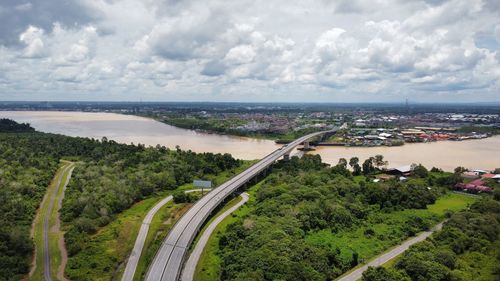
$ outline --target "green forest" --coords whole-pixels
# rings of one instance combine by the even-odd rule
[[[90,235],[113,220],[116,215],[130,207],[135,203],[159,191],[172,190],[194,179],[216,174],[241,166],[241,161],[233,159],[229,154],[195,153],[190,151],[172,150],[160,146],[154,147],[120,144],[105,138],[101,140],[69,137],[59,135],[36,132],[27,124],[19,124],[3,118],[0,122],[0,225],[0,280],[19,280],[28,273],[33,251],[33,243],[30,237],[30,228],[37,209],[62,159],[78,161],[64,199],[62,211],[63,228],[67,231],[65,237],[70,257],[69,267],[73,261],[72,257],[85,248],[85,244]]]
[[[251,198],[242,210],[236,211],[223,231],[216,235],[215,259],[207,258],[215,266],[209,270],[219,280],[332,280],[414,235],[446,220],[443,229],[425,241],[415,245],[386,267],[371,268],[363,274],[363,281],[401,280],[424,281],[498,280],[500,274],[499,261],[500,205],[497,187],[494,195],[472,196],[451,192],[452,187],[461,180],[461,167],[454,173],[447,173],[435,168],[428,170],[422,165],[413,165],[413,175],[403,182],[396,177],[381,181],[374,181],[387,163],[380,154],[362,161],[354,156],[351,160],[341,159],[335,167],[324,164],[319,156],[306,155],[301,159],[293,157],[288,161],[277,161],[268,177],[248,189]],[[176,190],[181,186],[185,187],[194,179],[213,179],[216,183],[248,165],[228,154],[196,153],[158,146],[154,147],[120,144],[105,138],[99,140],[36,132],[27,124],[21,124],[5,119],[0,119],[0,261],[0,280],[20,280],[28,274],[34,249],[29,230],[38,207],[63,158],[77,163],[63,201],[61,216],[69,258],[66,273],[71,280],[94,280],[90,272],[100,272],[112,276],[122,261],[104,252],[117,249],[104,249],[107,241],[97,241],[119,235],[116,231],[124,220],[136,215],[128,212],[137,209],[145,211],[162,195],[173,194],[176,205],[169,205],[171,209],[190,207],[179,202],[192,202],[195,197]],[[198,280],[213,280],[197,276]]]
[[[430,173],[423,167],[419,165],[420,172],[404,183],[394,179],[386,182],[373,182],[370,176],[354,176],[347,170],[345,160],[335,167],[328,167],[322,164],[320,156],[307,156],[302,159],[294,158],[287,162],[279,162],[273,168],[272,174],[250,190],[254,199],[249,202],[246,211],[220,235],[218,255],[220,260],[219,280],[332,280],[375,255],[436,224],[457,209],[464,208],[475,199],[466,196],[449,193],[447,187],[441,183],[452,181],[453,175],[439,172]]]

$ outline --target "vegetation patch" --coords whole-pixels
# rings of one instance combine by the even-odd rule
[[[104,238],[94,236],[105,231],[103,227],[114,221],[118,215],[140,201],[176,188],[195,179],[215,179],[224,172],[239,167],[242,162],[232,158],[230,154],[196,153],[191,151],[171,150],[161,146],[153,147],[121,144],[105,139],[99,140],[84,138],[76,138],[59,135],[36,132],[26,124],[18,124],[12,121],[0,120],[0,218],[0,280],[19,280],[28,273],[33,251],[33,243],[29,236],[32,220],[47,188],[59,165],[60,158],[81,162],[75,170],[66,191],[61,212],[61,216],[69,258],[68,265],[68,274],[71,279],[87,280],[85,272],[89,272],[103,265],[102,271],[113,274],[114,268],[101,261],[111,259],[117,264],[121,262],[112,255],[122,256],[127,248],[120,245],[114,248],[110,247],[103,254],[89,242]],[[122,240],[133,234],[134,229],[127,229],[125,233],[116,229],[109,235]],[[87,258],[85,260],[78,258],[79,254]]]
[[[439,180],[422,166],[418,166],[418,172],[408,180],[403,182],[393,179],[383,182],[373,182],[370,178],[379,169],[375,166],[363,167],[364,176],[353,177],[345,161],[333,167],[326,167],[319,156],[306,156],[301,160],[294,158],[287,162],[280,162],[275,165],[272,173],[255,190],[255,199],[248,203],[244,214],[236,216],[221,235],[211,242],[218,241],[217,250],[212,243],[210,256],[211,261],[205,262],[204,269],[208,270],[206,264],[213,264],[222,270],[202,275],[221,280],[332,280],[371,257],[432,226],[445,218],[448,213],[465,208],[474,198],[448,192],[446,187],[441,186]]]
[[[487,198],[483,198],[475,203],[468,209],[453,214],[449,220],[444,225],[442,230],[433,234],[430,238],[414,245],[388,266],[384,267],[370,268],[363,274],[363,281],[375,281],[398,280],[408,281],[427,280],[445,281],[450,280],[456,281],[477,280],[500,280],[500,242],[499,238],[500,228],[500,202]]]

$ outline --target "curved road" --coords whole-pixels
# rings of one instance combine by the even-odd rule
[[[193,281],[196,267],[203,251],[210,237],[216,228],[219,223],[220,223],[233,212],[248,201],[249,197],[248,193],[243,193],[239,195],[243,198],[237,204],[228,209],[214,220],[206,229],[203,233],[192,252],[187,261],[182,272],[182,281]]]
[[[63,167],[61,172],[57,180],[57,183],[53,193],[50,196],[49,201],[49,205],[46,211],[44,219],[43,230],[43,245],[44,275],[44,281],[52,281],[51,272],[51,268],[49,246],[49,239],[50,223],[50,219],[57,195],[61,189],[65,189],[69,181],[69,178],[74,167],[74,166],[71,162]],[[62,186],[62,180],[66,174],[67,176],[66,182]]]
[[[276,150],[265,157],[260,161],[249,168],[213,190],[204,197],[195,203],[181,218],[174,226],[166,237],[149,268],[145,280],[152,281],[176,281],[180,274],[185,256],[190,246],[198,231],[205,221],[216,208],[219,205],[231,194],[250,180],[286,154],[289,155],[290,151],[300,144],[314,137],[335,131],[334,129],[329,131],[317,132],[302,137]]]
[[[147,236],[149,230],[149,226],[153,218],[158,211],[166,204],[174,198],[171,194],[160,201],[152,208],[150,210],[145,217],[140,228],[138,235],[135,242],[134,247],[128,259],[124,273],[121,280],[124,281],[132,281],[134,277],[136,270]],[[198,191],[203,191],[200,189],[196,189],[184,191],[187,193]],[[210,189],[202,189],[207,191],[210,191]]]
[[[441,222],[428,231],[423,232],[416,236],[405,241],[405,242],[389,251],[377,257],[371,261],[367,264],[359,268],[336,280],[337,281],[353,281],[360,280],[364,271],[365,271],[370,267],[375,267],[380,266],[398,256],[408,249],[411,246],[426,239],[428,237],[435,232],[441,230],[444,222]]]

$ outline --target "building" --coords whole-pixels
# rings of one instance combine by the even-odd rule
[[[475,179],[468,183],[459,183],[455,185],[455,188],[460,190],[474,193],[487,192],[491,192],[492,188],[488,186],[485,185],[484,180],[490,178],[494,178],[498,175],[487,173],[481,175],[481,178]]]
[[[388,169],[387,173],[390,174],[400,176],[407,177],[411,175],[413,170],[411,165],[405,165],[407,166],[403,166],[395,168]]]

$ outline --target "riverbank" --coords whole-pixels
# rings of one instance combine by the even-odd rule
[[[239,159],[248,160],[260,159],[281,146],[274,143],[274,141],[214,134],[208,134],[175,127],[147,118],[121,114],[104,113],[38,111],[1,111],[0,116],[23,122],[31,123],[34,128],[40,131],[67,135],[100,139],[105,136],[109,139],[122,143],[138,143],[154,146],[158,144],[174,149],[178,144],[181,149],[199,152],[228,153]],[[444,141],[425,143],[413,143],[401,146],[389,147],[380,146],[370,147],[320,146],[312,153],[321,155],[324,162],[335,165],[340,158],[358,157],[363,160],[378,154],[384,155],[385,160],[389,160],[389,167],[395,167],[407,165],[414,163],[421,163],[428,167],[439,167],[446,171],[452,171],[457,166],[461,166],[471,169],[479,169],[492,170],[498,167],[498,160],[495,156],[500,154],[500,135],[484,139],[467,141]]]

